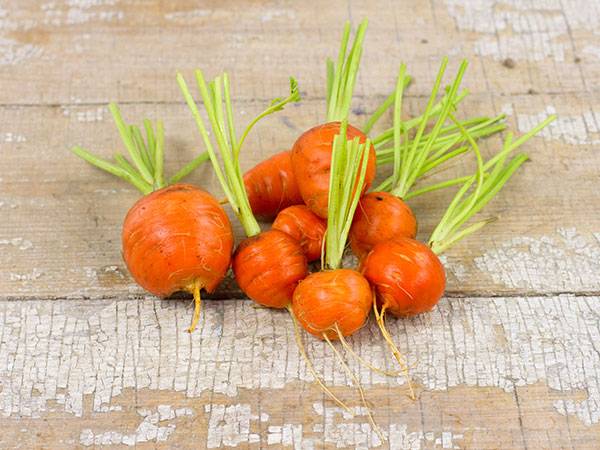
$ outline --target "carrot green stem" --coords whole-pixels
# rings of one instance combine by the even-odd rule
[[[346,136],[347,120],[343,120],[340,129],[340,134],[334,138],[331,160],[330,181],[329,188],[327,228],[325,238],[325,266],[330,269],[336,269],[341,267],[344,250],[356,208],[364,186],[369,155],[369,151],[371,144],[368,138],[365,143],[361,144],[358,137],[349,143]]]
[[[150,120],[144,119],[143,124],[146,136],[145,142],[141,130],[136,126],[127,124],[123,119],[117,104],[111,103],[109,107],[120,135],[133,163],[132,165],[123,155],[118,153],[114,155],[115,164],[99,158],[88,151],[78,146],[72,149],[73,153],[97,167],[127,181],[145,195],[155,190],[163,188],[167,185],[164,178],[164,129],[161,121],[157,121],[155,130]],[[168,184],[174,184],[187,175],[208,158],[206,154],[202,154],[178,172],[175,176],[170,179]]]
[[[275,99],[269,107],[250,122],[239,140],[236,136],[231,102],[229,78],[227,73],[218,76],[207,85],[202,70],[195,70],[195,76],[198,89],[209,121],[211,134],[213,135],[219,153],[218,156],[202,116],[181,72],[177,74],[177,81],[184,97],[191,111],[205,146],[216,176],[230,205],[243,227],[248,237],[260,234],[260,227],[252,212],[243,180],[239,157],[242,146],[247,136],[256,123],[264,117],[282,109],[287,103],[299,101],[300,97],[296,81],[290,77],[290,94],[286,99]]]
[[[490,220],[484,220],[463,228],[463,225],[489,203],[492,199],[502,188],[515,172],[529,157],[524,154],[519,154],[507,163],[507,159],[512,152],[557,118],[553,115],[549,117],[520,138],[514,141],[512,133],[507,134],[502,150],[484,164],[479,164],[477,173],[469,177],[463,177],[447,181],[448,185],[463,183],[439,223],[430,236],[429,243],[433,251],[438,254],[446,250],[463,238],[475,232],[487,224]],[[479,153],[476,142],[466,129],[461,127],[462,132],[475,152]],[[476,187],[471,193],[467,192],[476,181]],[[433,190],[437,189],[435,185],[425,189]]]
[[[367,121],[363,127],[362,130],[364,134],[369,134],[374,125],[378,122],[381,117],[395,102],[396,94],[396,90],[390,94],[379,107],[378,107]],[[410,84],[411,80],[411,76],[405,76],[404,81],[403,90]]]
[[[348,117],[349,111],[357,74],[362,53],[362,45],[368,21],[364,19],[359,26],[351,48],[346,56],[350,34],[350,22],[345,24],[337,62],[334,67],[334,62],[328,59],[327,64],[327,121],[341,121]]]

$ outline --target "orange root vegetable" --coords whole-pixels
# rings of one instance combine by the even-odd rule
[[[294,291],[300,280],[304,279],[308,274],[308,269],[306,257],[302,248],[296,239],[282,231],[276,230],[269,230],[248,238],[239,244],[233,256],[232,267],[237,283],[244,293],[253,300],[264,306],[276,308],[283,308],[291,303]]]
[[[282,231],[272,230],[262,233],[259,225],[252,211],[241,173],[239,157],[243,142],[251,129],[260,119],[283,108],[287,103],[297,101],[300,97],[297,84],[294,79],[290,79],[291,92],[288,98],[275,100],[267,109],[253,120],[239,139],[235,134],[228,76],[223,74],[207,85],[201,70],[196,70],[196,79],[212,132],[223,163],[222,168],[215,152],[213,144],[197,106],[181,74],[178,75],[178,82],[187,103],[190,108],[208,152],[216,175],[220,182],[229,204],[237,216],[248,238],[240,243],[234,255],[232,266],[238,284],[247,296],[261,305],[278,308],[285,308],[291,302],[293,292],[298,282],[308,274],[308,265],[301,246],[297,240]]]
[[[340,133],[340,122],[330,122],[315,127],[307,131],[299,137],[292,148],[291,159],[294,172],[300,192],[305,204],[316,214],[323,218],[327,218],[328,212],[328,202],[332,147],[334,137]],[[367,190],[375,177],[376,167],[376,154],[372,144],[369,148],[369,155],[363,192]],[[353,126],[348,125],[346,134],[348,141],[352,141],[356,136],[361,144],[367,140],[366,135]]]
[[[360,259],[364,258],[376,244],[398,237],[404,237],[415,238],[417,231],[417,221],[410,207],[398,197],[386,192],[370,192],[362,197],[354,217],[349,236],[351,247],[354,254]]]
[[[367,280],[358,271],[347,269],[339,269],[313,273],[300,282],[293,295],[292,309],[297,320],[304,329],[322,340],[324,334],[331,339],[338,339],[336,325],[344,337],[351,335],[363,326],[370,312],[373,300],[373,294]]]
[[[125,218],[122,233],[123,256],[131,274],[138,284],[148,291],[160,297],[165,297],[177,291],[191,291],[195,281],[199,281],[201,287],[212,293],[224,276],[229,266],[233,244],[233,235],[229,220],[224,210],[211,195],[200,189],[188,184],[177,184],[156,191],[144,197],[134,204]]]
[[[199,293],[203,289],[211,293],[224,277],[230,264],[233,242],[233,232],[228,217],[216,199],[206,192],[189,184],[175,184],[209,157],[204,153],[183,168],[166,183],[163,174],[164,140],[162,123],[158,122],[156,132],[149,121],[143,121],[147,137],[145,142],[139,128],[125,123],[116,105],[111,104],[110,109],[133,164],[117,153],[114,163],[100,159],[80,147],[74,147],[73,152],[94,165],[131,183],[145,195],[135,203],[126,216],[122,231],[122,254],[131,275],[140,286],[156,296],[166,297],[178,291],[186,291],[193,295],[195,303],[194,315],[189,331],[194,330],[200,317],[201,298]]]
[[[371,284],[376,292],[377,302],[384,311],[389,311],[394,315],[400,317],[410,316],[431,310],[438,302],[444,293],[445,285],[445,275],[443,267],[437,255],[446,250],[463,238],[477,231],[491,221],[485,220],[463,227],[466,222],[483,208],[502,188],[520,166],[528,159],[527,155],[521,154],[506,162],[509,154],[552,121],[555,117],[550,117],[514,143],[512,134],[508,134],[502,150],[484,164],[477,144],[470,134],[460,125],[458,125],[477,157],[478,169],[474,175],[460,179],[463,183],[438,224],[432,233],[427,246],[413,239],[396,237],[391,240],[377,244],[363,261],[361,271]]]
[[[315,214],[306,205],[295,205],[282,210],[277,216],[272,225],[272,229],[283,231],[297,240],[300,244],[309,262],[320,259],[322,251],[324,237],[326,229],[326,222]]]
[[[289,206],[303,204],[303,200],[298,188],[292,167],[290,151],[283,151],[258,164],[244,174],[244,184],[253,213],[258,218],[265,221],[271,221],[281,211]]]
[[[413,239],[407,238],[396,238],[376,245],[363,262],[361,271],[365,277],[375,289],[378,305],[398,317],[407,317],[431,310],[438,302],[444,292],[445,286],[445,274],[443,266],[438,258],[429,246]]]

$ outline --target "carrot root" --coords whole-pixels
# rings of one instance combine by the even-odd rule
[[[287,309],[292,319],[294,330],[296,343],[299,351],[306,363],[308,368],[316,382],[325,393],[337,404],[349,413],[353,414],[349,407],[336,396],[325,384],[318,375],[306,352],[299,329],[297,321],[291,308],[288,304]]]
[[[394,377],[398,377],[402,373],[395,371],[390,371],[378,368],[374,366],[359,355],[355,352],[345,339],[338,326],[336,322],[335,328],[338,338],[345,351],[351,355],[362,365],[377,373],[381,374],[385,376]]]
[[[385,319],[384,319],[386,307],[382,307],[381,311],[378,311],[376,302],[373,302],[373,308],[375,315],[377,324],[391,352],[398,363],[401,367],[404,375],[407,381],[410,392],[410,398],[416,401],[416,397],[409,374],[408,366],[402,354],[395,344],[385,325]]]
[[[188,329],[189,333],[193,332],[196,328],[200,318],[201,312],[201,298],[200,291],[201,287],[200,284],[200,280],[196,279],[193,284],[192,291],[193,296],[194,300],[194,311],[191,325]]]
[[[376,423],[372,414],[371,409],[366,399],[365,393],[361,383],[357,376],[352,372],[337,349],[335,347],[329,338],[326,333],[322,333],[323,338],[325,339],[327,343],[333,351],[336,357],[342,366],[345,372],[351,377],[358,389],[361,399],[361,401],[367,412],[368,418],[371,425],[374,430],[379,437],[382,442],[385,442],[385,438],[380,428]]]

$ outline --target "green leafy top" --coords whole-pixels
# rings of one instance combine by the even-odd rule
[[[341,125],[340,132],[334,139],[332,151],[328,203],[329,207],[325,238],[324,257],[321,264],[330,269],[336,269],[341,266],[343,254],[355,211],[364,187],[371,143],[368,138],[362,145],[357,137],[349,143],[346,136],[347,120],[343,120]]]
[[[114,157],[115,163],[109,162],[94,155],[80,146],[72,148],[73,153],[97,167],[125,180],[133,185],[145,195],[153,191],[178,182],[183,178],[208,159],[208,155],[205,151],[185,166],[166,182],[164,178],[164,131],[162,121],[157,121],[155,128],[147,118],[143,122],[146,135],[145,141],[139,127],[125,123],[119,109],[116,104],[110,103],[109,109],[133,164],[128,161],[124,156],[118,153]]]
[[[515,172],[529,157],[525,154],[519,154],[510,160],[507,159],[511,153],[550,123],[555,120],[556,116],[549,117],[520,138],[514,141],[512,133],[508,133],[501,151],[487,161],[483,163],[479,149],[474,139],[465,128],[461,125],[451,116],[452,120],[457,124],[477,156],[478,170],[474,175],[458,178],[436,185],[431,186],[426,190],[434,190],[439,188],[462,183],[461,187],[451,202],[442,218],[430,236],[429,243],[433,251],[438,254],[446,250],[463,238],[485,226],[492,219],[486,219],[465,227],[462,226],[484,207],[502,188]]]
[[[266,116],[283,109],[287,103],[300,101],[300,96],[296,81],[290,77],[290,95],[284,99],[278,98],[272,101],[271,105],[254,119],[247,126],[239,140],[236,135],[231,102],[229,77],[227,73],[218,76],[207,85],[202,70],[195,70],[195,76],[198,88],[222,162],[221,166],[207,129],[196,104],[181,73],[177,73],[177,82],[191,111],[206,148],[216,175],[231,207],[239,219],[247,235],[252,236],[261,232],[260,227],[252,212],[244,184],[242,171],[240,166],[239,155],[243,144],[250,131],[259,120]]]
[[[347,118],[349,113],[353,92],[362,53],[362,45],[368,22],[365,18],[359,26],[351,48],[347,55],[347,51],[350,33],[350,23],[346,22],[342,36],[342,40],[336,65],[329,57],[326,64],[327,72],[327,121],[341,121]]]

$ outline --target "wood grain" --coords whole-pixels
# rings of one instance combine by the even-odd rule
[[[0,380],[0,447],[34,448],[221,448],[512,448],[597,448],[600,444],[599,329],[600,260],[600,160],[597,149],[600,144],[600,0],[524,1],[519,0],[341,1],[254,1],[66,0],[8,0],[0,3]],[[191,312],[189,300],[160,301],[145,294],[131,280],[120,257],[120,228],[124,215],[139,196],[134,189],[78,160],[67,150],[78,143],[105,157],[123,150],[105,105],[118,101],[127,120],[164,119],[167,133],[167,170],[171,172],[198,154],[200,141],[173,77],[179,69],[189,78],[197,66],[212,76],[225,69],[231,73],[239,129],[274,97],[286,94],[290,74],[298,79],[304,100],[262,123],[248,141],[243,162],[245,168],[290,145],[303,130],[324,119],[324,59],[335,55],[344,19],[355,24],[368,15],[370,23],[354,99],[352,122],[360,125],[391,90],[399,63],[405,60],[414,81],[406,95],[406,116],[422,110],[441,57],[448,54],[452,73],[464,57],[471,63],[463,84],[471,93],[458,112],[460,116],[506,114],[510,129],[522,134],[549,114],[557,112],[559,120],[523,148],[532,158],[484,212],[499,219],[443,256],[449,276],[447,296],[434,312],[409,321],[389,321],[390,330],[409,360],[418,401],[408,399],[405,378],[387,379],[349,361],[359,375],[387,441],[382,444],[371,428],[353,385],[323,343],[306,338],[310,355],[326,382],[353,408],[354,415],[345,415],[318,390],[298,353],[287,314],[255,308],[228,278],[206,309],[201,332],[186,334]],[[420,237],[426,239],[451,196],[449,191],[415,199],[411,204],[419,219]],[[378,366],[394,366],[372,322],[350,341],[355,350]],[[219,186],[206,165],[189,178],[219,196]],[[467,156],[427,183],[474,169]],[[499,136],[482,144],[486,155],[500,147]]]

